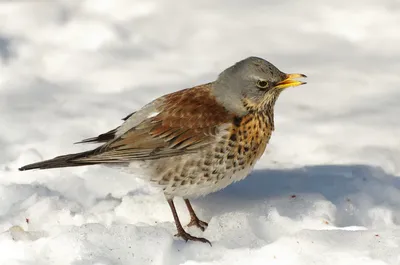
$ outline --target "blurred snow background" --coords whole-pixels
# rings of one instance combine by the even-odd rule
[[[400,264],[400,74],[400,1],[394,0],[314,1],[310,0],[284,1],[269,0],[225,1],[143,0],[29,1],[0,1],[0,265],[33,264],[188,264],[360,264],[367,265]],[[75,146],[73,142],[102,133],[120,124],[120,119],[154,98],[173,91],[213,80],[221,70],[250,55],[264,57],[285,72],[302,72],[309,76],[307,85],[287,91],[279,98],[276,108],[276,130],[265,154],[250,177],[218,193],[192,201],[199,215],[210,224],[205,233],[189,228],[190,233],[205,236],[213,242],[213,247],[198,243],[186,243],[173,237],[175,230],[172,216],[163,196],[133,176],[102,167],[88,167],[42,171],[18,172],[17,168],[28,163],[66,153],[80,151],[92,146]],[[183,223],[189,219],[183,201],[177,199],[176,204]]]

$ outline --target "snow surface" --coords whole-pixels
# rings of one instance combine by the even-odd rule
[[[56,1],[1,1],[0,8],[0,265],[35,264],[63,265],[104,264],[308,264],[360,264],[367,265],[400,264],[400,74],[400,2],[396,0],[279,1],[275,0],[219,1],[151,0],[89,0],[83,1],[60,0]],[[191,233],[211,239],[213,246],[174,239],[175,228],[170,210],[162,195],[140,179],[111,169],[97,166],[43,171],[18,172],[17,168],[24,164],[92,147],[71,144],[104,132],[120,124],[120,119],[158,96],[197,84],[212,81],[221,70],[250,55],[265,57],[285,72],[302,72],[309,76],[307,85],[289,90],[282,94],[276,106],[276,128],[267,151],[252,175],[220,192],[192,201],[199,216],[210,224],[204,233],[194,228],[187,229]],[[178,197],[176,204],[183,223],[189,220],[183,201]]]

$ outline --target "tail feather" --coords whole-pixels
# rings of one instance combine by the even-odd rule
[[[47,169],[54,168],[71,167],[98,164],[98,162],[92,161],[94,162],[80,161],[79,160],[80,158],[84,158],[89,156],[93,154],[94,153],[96,149],[84,152],[74,154],[70,154],[56,157],[52,159],[44,161],[26,165],[18,169],[21,171],[36,169]]]

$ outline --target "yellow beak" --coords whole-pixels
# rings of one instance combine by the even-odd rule
[[[303,74],[299,74],[297,73],[295,74],[287,74],[286,77],[287,78],[282,81],[277,83],[274,88],[284,89],[288,87],[292,87],[302,85],[307,83],[305,82],[300,81],[296,80],[293,79],[297,78],[306,78],[307,76]]]

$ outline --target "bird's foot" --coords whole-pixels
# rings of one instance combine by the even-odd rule
[[[187,226],[189,227],[194,226],[195,226],[199,228],[203,231],[208,227],[208,223],[201,220],[196,217],[192,217],[190,222],[189,222]]]
[[[178,231],[178,233],[174,236],[180,237],[186,241],[186,242],[190,240],[191,241],[199,241],[197,242],[207,243],[211,246],[212,246],[211,242],[208,240],[204,238],[199,237],[195,237],[191,235],[182,229],[183,230]]]

